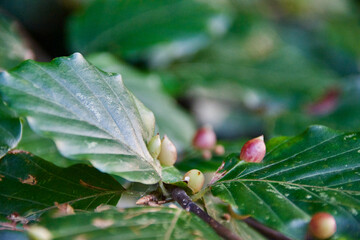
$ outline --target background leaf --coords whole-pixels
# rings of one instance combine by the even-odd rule
[[[1,99],[0,100],[0,158],[6,154],[9,150],[13,148],[17,145],[21,138],[22,130],[22,126],[20,120],[16,117],[14,113],[5,106]]]
[[[195,132],[195,124],[193,119],[177,104],[175,100],[169,96],[163,91],[160,77],[156,73],[146,74],[141,72],[119,61],[112,55],[108,53],[101,53],[89,55],[87,59],[96,66],[105,71],[110,72],[121,73],[125,84],[130,91],[145,104],[148,108],[152,110],[156,118],[156,123],[159,132],[163,137],[165,133],[174,143],[179,151],[180,151],[186,147],[188,147]]]
[[[5,69],[9,69],[16,66],[24,60],[34,57],[32,51],[28,49],[19,32],[19,25],[15,21],[4,15],[2,11],[0,11],[0,70]]]
[[[326,109],[328,104],[333,104],[333,107],[327,108],[330,109],[322,114],[309,114],[304,108],[297,111],[288,110],[278,116],[275,121],[273,127],[270,131],[274,136],[283,135],[291,135],[298,132],[299,129],[303,129],[312,124],[319,124],[343,131],[356,131],[360,130],[360,119],[354,116],[359,116],[360,112],[360,77],[347,79],[342,85],[338,86],[339,96],[333,97],[333,99],[328,97],[328,99],[320,98],[320,104],[316,102],[320,107],[317,108],[321,111],[321,103],[322,105],[322,109]]]
[[[324,211],[333,214],[337,221],[338,229],[334,238],[357,239],[360,235],[360,218],[358,213],[360,209],[360,192],[359,185],[355,183],[360,179],[359,171],[360,165],[360,133],[339,133],[325,127],[313,126],[302,134],[294,137],[275,139],[263,162],[259,164],[240,162],[235,155],[230,161],[238,163],[233,167],[225,168],[226,175],[211,187],[212,193],[231,205],[235,212],[241,215],[251,215],[258,220],[286,234],[295,239],[304,239],[308,223],[312,215],[317,212]]]
[[[55,203],[69,203],[74,209],[91,210],[102,204],[116,205],[124,189],[121,185],[110,176],[100,172],[94,168],[89,166],[80,164],[72,166],[68,168],[60,168],[31,154],[17,151],[10,152],[0,160],[0,185],[1,191],[0,196],[1,214],[7,216],[15,212],[28,219],[33,220],[46,211],[56,208]]]
[[[38,63],[30,60],[25,62],[15,69],[8,73],[4,72],[0,74],[0,91],[5,101],[21,115],[26,117],[32,129],[41,134],[54,140],[60,152],[65,156],[73,159],[90,161],[94,166],[102,171],[121,176],[131,181],[136,181],[148,184],[157,183],[160,179],[160,168],[158,163],[152,159],[147,149],[145,141],[149,140],[153,135],[155,122],[153,114],[124,87],[120,75],[104,73],[88,63],[78,52],[70,57],[57,58],[50,63]]]
[[[177,208],[153,207],[138,207],[136,208],[120,209],[94,213],[81,213],[69,216],[57,218],[49,218],[41,220],[41,225],[49,230],[54,239],[84,238],[89,239],[109,238],[124,239],[181,239],[207,239],[211,240],[220,238],[208,225],[195,215]]]
[[[210,33],[221,33],[226,31],[226,22],[219,18],[216,25],[215,23],[217,14],[207,4],[192,0],[187,1],[175,0],[149,1],[127,1],[108,0],[104,1],[95,1],[88,7],[73,17],[68,23],[69,39],[69,43],[71,51],[79,51],[85,54],[101,51],[108,51],[128,59],[143,58],[149,60],[154,64],[164,64],[170,59],[191,53],[204,46],[208,42]],[[96,27],[93,26],[96,21]],[[177,50],[181,47],[181,51]]]
[[[251,32],[245,35],[241,33],[232,32],[222,39],[214,43],[208,48],[198,54],[193,58],[179,61],[167,69],[168,73],[176,76],[172,79],[179,84],[179,92],[189,89],[193,91],[196,87],[205,89],[217,97],[233,102],[237,101],[251,107],[256,106],[259,101],[264,105],[272,108],[275,103],[279,107],[293,107],[301,102],[308,101],[319,95],[328,87],[335,83],[337,78],[332,71],[306,58],[303,53],[286,42],[281,40],[274,26],[265,24],[253,23]],[[235,24],[233,28],[236,32],[238,25]],[[318,84],[313,84],[314,80]]]

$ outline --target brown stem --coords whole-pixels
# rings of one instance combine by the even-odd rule
[[[180,205],[183,208],[187,211],[189,211],[195,214],[202,219],[212,227],[218,235],[228,240],[242,240],[242,239],[214,219],[205,212],[198,206],[193,202],[183,189],[178,188],[174,188],[172,191],[172,195],[173,199],[177,201]]]
[[[243,220],[246,223],[251,227],[256,230],[264,236],[268,238],[268,239],[279,240],[292,240],[279,232],[272,229],[260,223],[254,219],[250,217]]]

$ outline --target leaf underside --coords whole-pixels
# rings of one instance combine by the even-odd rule
[[[89,161],[97,168],[102,171],[123,177],[131,181],[136,181],[152,185],[160,180],[160,165],[152,159],[146,147],[146,143],[153,134],[155,121],[152,113],[138,100],[124,86],[120,75],[106,73],[89,64],[80,54],[76,53],[68,57],[55,58],[51,63],[40,63],[30,60],[26,61],[16,68],[8,72],[0,73],[0,92],[4,100],[22,116],[26,117],[31,128],[38,133],[54,140],[61,154],[70,159]]]
[[[71,205],[75,210],[91,210],[102,204],[116,205],[124,189],[121,185],[110,176],[100,172],[94,168],[83,164],[74,165],[68,168],[60,168],[40,158],[24,152],[14,150],[3,157],[0,161],[0,207],[1,205],[0,213],[5,216],[15,212],[28,219],[33,220],[46,211],[56,208],[55,202],[60,204],[67,203]]]
[[[226,168],[227,174],[212,186],[212,193],[231,205],[234,211],[241,215],[250,215],[262,222],[282,232],[295,239],[303,239],[307,229],[307,225],[313,214],[317,212],[328,212],[335,216],[338,225],[335,237],[342,237],[346,239],[358,239],[360,235],[360,187],[357,183],[360,179],[360,133],[340,133],[321,126],[313,126],[299,136],[270,140],[268,151],[263,162],[259,164],[247,163],[237,160],[237,156],[230,156],[227,162],[235,162],[235,166]]]

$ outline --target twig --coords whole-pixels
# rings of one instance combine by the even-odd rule
[[[174,188],[172,191],[172,195],[173,199],[177,201],[180,205],[182,207],[187,211],[189,211],[195,214],[202,219],[212,227],[218,235],[228,240],[242,240],[242,239],[214,219],[206,213],[198,206],[193,202],[183,189],[178,188]]]
[[[268,238],[268,239],[277,240],[292,240],[279,232],[272,229],[260,223],[254,219],[250,217],[242,220],[249,225],[251,227],[256,230],[264,236]]]

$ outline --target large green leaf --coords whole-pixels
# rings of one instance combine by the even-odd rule
[[[228,165],[233,167],[224,168],[227,174],[212,186],[212,193],[231,205],[235,212],[241,215],[251,215],[261,222],[286,234],[295,239],[304,239],[308,222],[313,214],[320,211],[328,212],[334,215],[337,221],[338,229],[335,237],[345,237],[342,239],[360,239],[360,188],[356,182],[360,180],[360,133],[340,133],[321,126],[313,126],[302,134],[291,138],[282,138],[271,140],[269,144],[268,151],[263,163],[247,163],[238,160],[238,155],[229,156]]]
[[[24,42],[20,35],[19,30],[19,25],[14,21],[9,18],[4,16],[0,10],[0,69],[9,69],[16,66],[24,60],[33,57],[33,53],[26,47]]]
[[[180,0],[128,1],[109,0],[103,1],[99,0],[93,2],[87,9],[72,18],[68,25],[69,29],[69,43],[72,51],[79,51],[85,54],[101,51],[108,51],[126,58],[147,58],[156,64],[161,64],[172,58],[191,53],[205,45],[208,41],[211,32],[222,33],[226,28],[226,23],[206,4],[192,0],[184,1]]]
[[[89,161],[97,168],[102,171],[123,177],[131,181],[136,181],[148,184],[157,183],[160,179],[160,164],[152,158],[146,147],[146,143],[153,135],[155,122],[153,114],[124,86],[120,75],[107,73],[101,71],[87,62],[79,53],[66,57],[58,58],[49,63],[38,63],[31,60],[25,62],[11,71],[0,73],[0,91],[4,100],[21,115],[26,117],[32,129],[45,136],[53,139],[62,155],[72,159]]]
[[[22,126],[20,120],[16,117],[14,113],[7,108],[4,104],[0,98],[0,158],[6,154],[8,150],[12,149],[13,148],[17,145],[21,138],[22,130]]]
[[[156,118],[156,124],[161,135],[166,134],[174,143],[179,151],[189,146],[195,131],[195,123],[188,114],[179,107],[175,100],[162,91],[161,80],[155,73],[147,74],[142,73],[118,61],[113,55],[106,53],[101,53],[99,54],[93,54],[87,57],[88,60],[96,66],[106,71],[111,72],[121,73],[124,79],[124,82],[129,89],[137,97],[148,107],[153,111]]]
[[[172,239],[221,239],[205,222],[193,214],[177,208],[153,207],[141,207],[137,208],[120,209],[118,210],[112,209],[104,212],[84,213],[57,218],[46,218],[41,221],[41,226],[45,227],[51,234],[53,239],[125,239],[163,239],[167,240]]]
[[[101,204],[116,205],[124,189],[121,185],[110,176],[100,172],[96,169],[87,165],[78,164],[67,168],[60,168],[40,158],[28,153],[14,150],[0,160],[0,185],[1,191],[0,196],[1,214],[6,215],[16,212],[29,219],[34,219],[44,212],[57,207],[53,204],[56,202],[60,204],[64,203],[68,203],[76,209],[87,210],[94,209]]]

